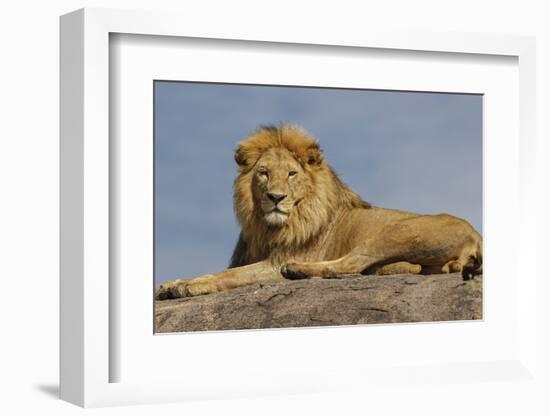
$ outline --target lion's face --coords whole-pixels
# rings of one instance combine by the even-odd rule
[[[285,125],[278,126],[265,126],[252,133],[238,144],[234,156],[239,172],[235,179],[233,200],[236,215],[241,227],[241,237],[244,256],[237,256],[240,260],[235,264],[242,264],[244,258],[249,262],[258,261],[269,256],[274,256],[276,251],[289,253],[306,244],[325,229],[340,207],[356,208],[369,206],[362,199],[343,184],[325,161],[317,141],[301,128]]]
[[[311,188],[311,178],[304,170],[302,166],[286,148],[273,148],[266,151],[258,160],[252,172],[252,188],[254,203],[260,210],[267,225],[271,227],[279,227],[286,223],[296,207],[306,195],[307,191]]]

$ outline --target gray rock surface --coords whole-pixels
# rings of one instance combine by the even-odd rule
[[[316,279],[252,285],[225,292],[190,298],[155,301],[155,332],[170,332],[323,326],[408,322],[482,319],[482,276],[464,282],[460,274],[424,275],[366,276],[356,275],[343,279]]]

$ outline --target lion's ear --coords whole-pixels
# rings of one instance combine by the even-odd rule
[[[246,169],[248,164],[248,158],[246,152],[241,145],[236,150],[234,154],[234,159],[238,166],[241,171]]]
[[[321,164],[323,160],[323,157],[321,148],[317,144],[315,145],[310,147],[306,150],[305,155],[305,162],[309,165],[313,166],[317,166]]]

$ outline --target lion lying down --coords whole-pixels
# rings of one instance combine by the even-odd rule
[[[459,218],[447,214],[427,215],[374,207],[364,201],[341,181],[324,159],[317,141],[299,128],[283,125],[279,127],[262,127],[241,142],[234,155],[240,171],[234,182],[234,207],[242,230],[231,260],[230,268],[220,273],[198,277],[190,280],[180,279],[163,284],[156,293],[156,299],[187,297],[212,293],[259,282],[278,281],[286,279],[327,278],[343,278],[351,274],[444,273],[461,272],[466,280],[482,268],[482,239],[470,224]]]

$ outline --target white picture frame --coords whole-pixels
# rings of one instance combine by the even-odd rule
[[[321,28],[310,30],[306,33],[290,28],[281,29],[280,25],[252,22],[236,33],[230,23],[221,19],[212,26],[193,21],[191,16],[174,14],[100,9],[83,9],[61,17],[61,341],[61,398],[81,406],[100,406],[124,404],[152,403],[221,397],[243,397],[266,394],[304,393],[367,388],[371,390],[378,383],[394,383],[396,378],[403,382],[412,370],[370,366],[368,372],[346,368],[323,370],[324,378],[314,371],[273,373],[261,380],[220,376],[216,383],[195,373],[192,378],[170,381],[112,382],[111,365],[118,358],[110,348],[110,313],[116,306],[110,293],[109,277],[113,263],[109,249],[111,220],[110,215],[110,173],[113,169],[109,145],[109,36],[114,33],[216,39],[310,45],[331,45],[335,47],[376,48],[458,54],[504,55],[518,58],[519,72],[519,152],[518,233],[517,256],[522,268],[522,280],[517,292],[517,309],[518,331],[514,336],[518,345],[507,357],[494,361],[430,364],[419,362],[414,371],[414,378],[429,383],[435,380],[450,380],[477,383],[484,379],[515,381],[536,380],[536,312],[535,293],[537,273],[534,258],[536,218],[528,213],[534,212],[535,43],[533,38],[503,35],[452,33],[362,31],[358,34],[328,34]],[[300,331],[294,330],[293,336],[299,336]]]

